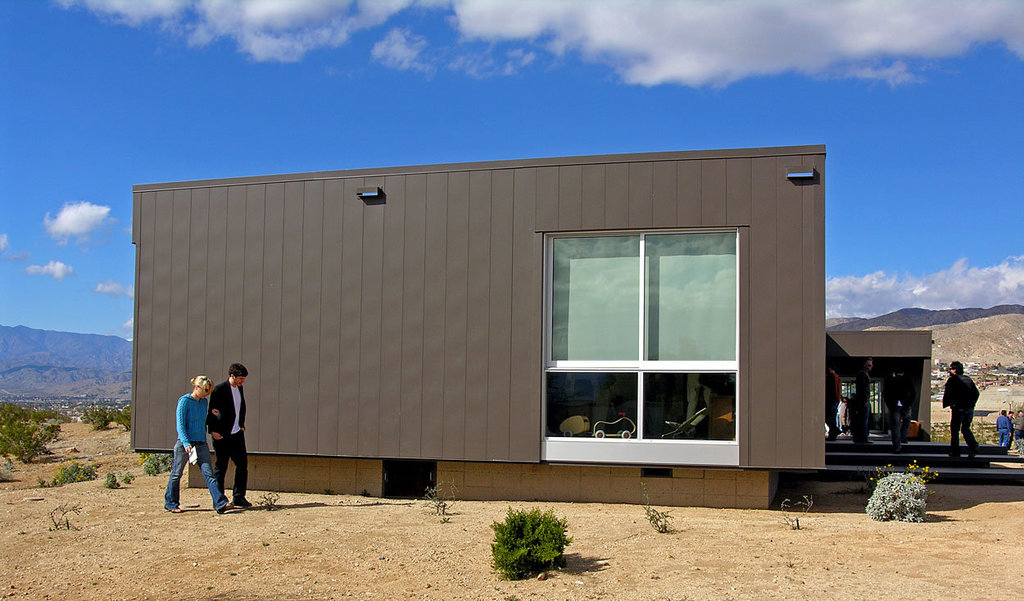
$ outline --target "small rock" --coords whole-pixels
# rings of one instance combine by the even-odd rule
[[[539,581],[543,581],[547,579],[549,577],[548,576],[547,572],[542,572],[537,576],[537,580]]]
[[[41,501],[45,500],[44,497],[26,497],[22,500],[25,501]]]

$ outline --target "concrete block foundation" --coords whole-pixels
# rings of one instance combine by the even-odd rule
[[[769,508],[777,490],[778,472],[766,470],[705,469],[671,469],[657,477],[643,477],[640,467],[586,466],[481,462],[436,462],[436,482],[454,484],[459,500],[594,502],[642,504],[641,481],[645,485],[652,504],[667,506],[698,506],[732,508]],[[266,491],[383,495],[383,461],[374,459],[319,458],[270,456],[250,456],[248,488],[253,491]],[[206,487],[201,473],[193,466],[189,466],[188,487]],[[228,498],[235,473],[232,464],[226,477]],[[260,496],[253,492],[248,499],[255,503]]]

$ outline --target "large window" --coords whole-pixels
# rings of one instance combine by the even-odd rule
[[[737,233],[729,231],[551,237],[550,241],[549,334],[546,359],[546,436],[548,440],[653,441],[736,441],[737,303]]]

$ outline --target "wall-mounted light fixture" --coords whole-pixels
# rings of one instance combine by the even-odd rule
[[[365,204],[383,204],[386,199],[386,195],[381,187],[362,187],[357,189],[356,194]]]
[[[787,170],[787,179],[799,182],[806,182],[814,179],[817,174],[816,170],[812,167],[789,167]]]

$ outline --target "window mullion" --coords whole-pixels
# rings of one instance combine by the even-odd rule
[[[639,244],[639,287],[638,317],[639,321],[638,361],[639,361],[637,376],[638,387],[637,394],[637,437],[642,440],[645,436],[644,427],[644,412],[645,408],[644,393],[644,373],[642,367],[642,363],[647,356],[646,349],[646,283],[647,276],[646,271],[646,235],[641,233]]]

